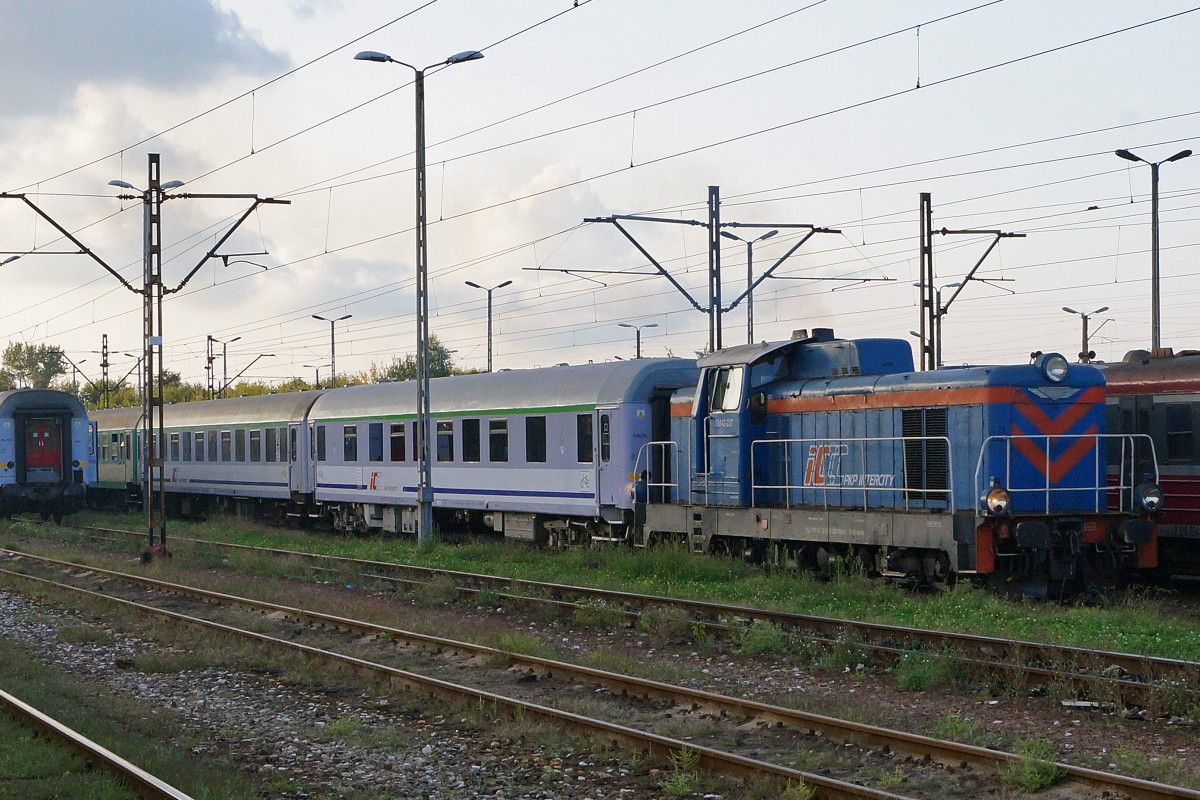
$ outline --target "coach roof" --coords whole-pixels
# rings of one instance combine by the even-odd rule
[[[656,390],[670,390],[695,384],[698,375],[693,359],[656,358],[572,366],[563,366],[450,376],[431,380],[430,395],[431,411],[434,415],[583,407],[615,403],[649,401]],[[314,419],[336,419],[412,415],[416,413],[416,380],[400,382],[354,386],[327,392],[315,403],[311,412]]]

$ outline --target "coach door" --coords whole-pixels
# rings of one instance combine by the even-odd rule
[[[63,467],[63,435],[64,429],[60,418],[31,417],[26,420],[24,445],[25,483],[56,483],[62,481]]]
[[[616,406],[596,408],[593,424],[596,432],[595,467],[597,503],[601,506],[609,506],[618,504],[618,496],[627,484],[619,463],[613,460],[614,455],[612,446],[615,432],[614,428],[618,423]]]
[[[288,481],[290,493],[302,493],[306,491],[304,479],[303,467],[299,458],[301,441],[301,425],[293,423],[288,426],[285,449],[288,468]]]

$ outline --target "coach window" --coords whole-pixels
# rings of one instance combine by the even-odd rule
[[[289,429],[289,451],[289,463],[295,463],[298,459],[298,428],[293,427]]]
[[[259,429],[253,429],[249,431],[249,461],[257,463],[262,461],[262,431]]]
[[[220,461],[224,463],[232,463],[232,431],[220,431]]]
[[[326,426],[320,425],[316,427],[316,460],[320,462],[326,461],[327,450],[326,447]]]
[[[611,440],[611,426],[609,413],[600,415],[600,457],[602,462],[608,462],[610,458]]]
[[[267,428],[265,431],[265,460],[269,463],[277,461],[278,435],[278,429],[274,428]]]
[[[438,421],[436,425],[436,453],[437,461],[442,462],[449,462],[453,461],[454,449],[454,433],[452,420]]]
[[[235,444],[235,454],[237,462],[245,462],[247,454],[246,438],[247,434],[247,430],[238,430],[234,432]]]
[[[219,453],[219,439],[217,431],[209,431],[207,435],[208,461],[213,462],[219,461],[218,455]]]
[[[1167,460],[1174,462],[1191,462],[1194,458],[1194,440],[1191,404],[1169,403],[1165,408]]]
[[[390,460],[393,462],[401,462],[405,461],[406,422],[394,422],[390,424]]]
[[[123,458],[124,461],[128,461],[131,456],[131,443],[132,437],[128,436],[124,433],[119,434],[121,442]]]
[[[343,459],[345,463],[352,463],[357,462],[358,458],[357,433],[357,425],[345,425],[343,428],[343,439],[344,443],[343,452]]]
[[[713,377],[710,411],[736,411],[740,406],[743,377],[743,367],[720,367]]]
[[[369,450],[368,457],[371,462],[383,462],[383,423],[378,422],[376,423],[369,423],[368,432],[368,444]]]
[[[169,461],[179,462],[180,458],[180,434],[174,432],[169,435],[169,444],[170,450]]]
[[[531,416],[526,419],[526,462],[531,463],[544,463],[546,459],[546,416]]]
[[[463,455],[463,462],[479,462],[481,450],[480,419],[463,419],[462,423]]]
[[[593,419],[591,414],[578,414],[577,419],[577,459],[579,463],[593,463]]]
[[[508,461],[509,448],[508,419],[491,419],[489,423],[489,461],[493,463],[504,463]]]
[[[205,462],[205,455],[204,432],[197,432],[194,434],[195,454],[195,460],[198,462]]]
[[[184,462],[190,462],[192,459],[192,434],[189,432],[185,432],[181,434],[181,460]]]

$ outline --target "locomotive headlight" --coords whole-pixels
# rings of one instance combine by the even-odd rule
[[[1067,375],[1069,368],[1068,360],[1060,354],[1052,353],[1043,357],[1042,362],[1042,369],[1045,376],[1049,381],[1057,383],[1062,381]]]
[[[1005,488],[997,486],[989,490],[984,497],[984,501],[987,508],[992,514],[1002,515],[1007,513],[1011,504],[1011,498],[1009,493]]]
[[[1163,506],[1164,496],[1161,487],[1151,481],[1140,485],[1135,490],[1135,495],[1138,502],[1145,511],[1150,512],[1158,511]]]

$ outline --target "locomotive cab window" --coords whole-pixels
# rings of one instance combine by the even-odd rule
[[[1192,405],[1184,403],[1168,403],[1165,407],[1166,460],[1178,463],[1194,463],[1196,459],[1192,413]]]
[[[744,373],[743,366],[723,367],[716,370],[712,378],[712,383],[710,405],[710,412],[728,412],[738,410],[740,406]]]

